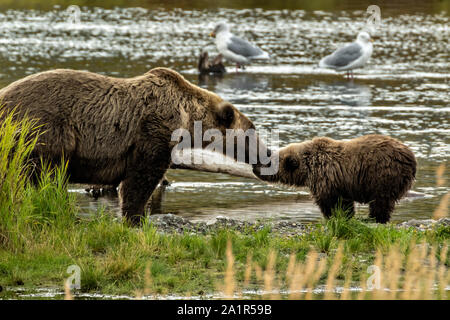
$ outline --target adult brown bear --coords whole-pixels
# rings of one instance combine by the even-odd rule
[[[25,116],[35,119],[42,125],[42,133],[32,155],[37,161],[41,156],[57,164],[63,155],[69,162],[69,176],[71,182],[113,185],[121,183],[119,192],[121,203],[122,213],[133,222],[138,222],[143,215],[146,202],[170,165],[172,148],[176,145],[176,141],[171,141],[171,136],[175,129],[184,128],[194,137],[194,121],[202,121],[202,132],[214,128],[219,129],[226,141],[226,129],[254,129],[253,123],[232,105],[213,93],[193,85],[176,72],[165,68],[156,68],[138,77],[123,79],[109,77],[89,72],[61,69],[38,73],[17,81],[0,90],[0,104],[4,104],[7,111],[17,107],[15,111],[19,118]],[[247,143],[245,152],[250,151]],[[206,146],[207,142],[202,142],[202,147]]]
[[[261,175],[261,165],[255,165],[253,171],[260,178],[265,181],[276,182],[299,187],[305,186],[309,188],[316,203],[320,208],[325,217],[329,218],[335,206],[341,201],[343,207],[352,216],[354,212],[354,201],[362,203],[369,203],[370,209],[370,216],[380,223],[388,222],[396,202],[408,192],[414,182],[417,164],[413,152],[406,146],[397,140],[386,136],[378,135],[367,135],[347,141],[338,141],[324,137],[316,138],[310,141],[291,144],[271,155],[279,159],[279,171],[270,175]]]

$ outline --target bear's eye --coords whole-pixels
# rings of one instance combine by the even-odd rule
[[[291,172],[295,170],[299,167],[299,163],[298,160],[291,156],[289,156],[284,159],[284,167],[286,171]]]
[[[227,128],[230,127],[234,120],[235,115],[233,107],[229,104],[226,104],[222,106],[219,111],[218,118],[219,124]]]

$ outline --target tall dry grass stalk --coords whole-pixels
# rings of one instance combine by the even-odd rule
[[[276,254],[273,250],[269,253],[267,265],[266,269],[264,273],[264,291],[268,293],[269,293],[269,297],[272,299],[278,299],[280,296],[276,288],[275,282],[276,278],[275,264],[276,262]]]
[[[443,196],[438,207],[436,209],[433,214],[433,219],[439,219],[447,216],[448,215],[448,211],[450,196],[450,192],[449,192]]]
[[[389,296],[389,300],[395,300],[398,292],[398,287],[400,279],[400,275],[402,264],[402,259],[399,247],[395,245],[390,251],[386,260],[386,267],[385,269],[390,271],[385,275],[385,280],[391,290]]]
[[[450,192],[449,192],[443,196],[438,207],[436,209],[433,214],[433,219],[439,219],[447,216],[448,215],[448,211],[450,196]],[[436,170],[436,186],[439,187],[444,186],[446,181],[444,177],[445,169],[445,163],[442,163]]]
[[[141,289],[135,291],[136,299],[140,300],[141,299],[145,296],[152,294],[152,285],[153,283],[151,275],[151,261],[149,261],[146,266],[144,276],[144,287],[141,291]]]
[[[250,283],[252,271],[252,252],[248,253],[247,258],[245,271],[244,278],[244,287],[248,287]]]
[[[444,172],[445,174],[445,163],[442,163],[436,170],[436,183],[438,187],[443,186],[445,183]]]
[[[281,280],[276,269],[276,254],[272,250],[269,254],[265,271],[257,264],[251,261],[251,256],[247,256],[244,284],[248,287],[253,272],[258,283],[263,282],[262,298],[278,299],[282,297],[279,291],[286,290],[288,299],[303,299],[307,300],[316,299],[373,299],[390,300],[403,299],[407,300],[416,299],[448,299],[448,288],[450,280],[450,275],[447,263],[449,251],[448,244],[438,247],[429,245],[425,242],[419,243],[411,242],[409,253],[402,252],[400,246],[392,246],[386,253],[378,249],[372,268],[363,271],[359,276],[359,281],[352,281],[353,271],[349,266],[343,274],[344,256],[343,245],[339,246],[327,269],[327,258],[319,256],[317,252],[311,250],[304,261],[297,261],[294,255],[290,256],[286,271],[285,282],[277,284],[276,279]],[[225,276],[224,292],[226,297],[231,297],[235,294],[236,284],[234,265],[234,259],[231,248],[231,242],[227,246],[227,265]],[[337,290],[338,284],[344,282],[342,286]],[[324,285],[322,279],[326,276]],[[243,297],[242,293],[238,296]]]
[[[448,246],[445,246],[445,247],[441,249],[440,258],[441,263],[440,264],[438,268],[438,276],[437,274],[438,282],[438,286],[439,294],[441,298],[445,296],[445,292],[447,284],[450,283],[450,273],[446,269],[445,262],[447,258],[448,254]]]
[[[334,285],[336,276],[342,263],[343,251],[342,245],[340,245],[337,250],[337,252],[332,264],[332,265],[328,273],[328,275],[326,283],[326,289],[324,298],[328,300],[330,299],[334,299],[336,298],[334,294]]]
[[[64,284],[64,291],[65,295],[64,296],[64,300],[74,300],[73,296],[71,292],[70,285],[69,281],[65,281]]]
[[[245,266],[244,277],[243,288],[248,288],[250,284],[252,272],[252,263],[253,265],[252,256],[252,252],[249,252],[247,255],[246,265]],[[239,293],[239,298],[242,299],[243,297],[243,292],[241,289]]]
[[[232,251],[232,245],[231,240],[227,240],[226,256],[227,264],[225,274],[224,293],[226,297],[232,299],[234,296],[235,289],[236,285],[235,286],[234,271],[234,257]]]
[[[325,258],[322,258],[317,260],[314,271],[307,281],[307,283],[305,299],[310,300],[312,299],[313,295],[313,290],[315,285],[319,280],[321,276],[322,276],[326,269],[327,262]]]
[[[345,274],[345,279],[344,288],[350,288],[352,276],[352,269],[350,268],[348,268]],[[343,290],[340,297],[341,300],[350,300],[351,298],[351,294],[350,290]]]
[[[150,295],[152,292],[152,285],[151,268],[151,260],[147,265],[145,271],[145,275],[144,280],[145,284],[143,293],[145,294],[143,295]]]

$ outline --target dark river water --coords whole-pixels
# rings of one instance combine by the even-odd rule
[[[161,66],[176,69],[192,82],[217,93],[231,102],[252,119],[258,128],[279,130],[279,147],[317,136],[328,136],[335,139],[346,139],[370,133],[386,134],[401,140],[413,149],[418,160],[419,167],[414,191],[422,193],[421,197],[404,199],[396,208],[393,221],[431,217],[442,196],[448,192],[449,170],[444,174],[448,182],[440,186],[436,185],[436,169],[442,163],[448,162],[450,154],[450,108],[449,104],[450,56],[449,1],[381,1],[381,25],[371,33],[375,41],[372,58],[366,67],[355,72],[355,80],[347,81],[342,74],[318,68],[318,61],[342,44],[353,41],[358,31],[366,26],[368,15],[365,9],[372,3],[365,1],[217,1],[213,3],[204,1],[88,1],[0,1],[0,87],[27,75],[54,68],[68,68],[86,70],[119,77],[129,77],[142,74],[154,67]],[[224,175],[172,170],[167,174],[170,181],[163,204],[163,211],[182,215],[196,221],[211,220],[220,215],[241,219],[283,219],[305,222],[321,220],[320,212],[313,204],[307,190],[295,190]],[[218,21],[227,21],[235,34],[246,37],[271,54],[271,60],[254,64],[237,73],[231,62],[227,64],[228,73],[222,77],[199,77],[196,67],[202,49],[213,55],[218,54],[213,41],[208,35]],[[95,212],[101,205],[118,213],[117,198],[102,198],[95,200],[85,194],[82,186],[72,186],[71,190],[79,194],[79,203],[85,213]],[[70,4],[80,5],[79,19],[65,11]],[[367,214],[367,207],[360,206],[357,213]]]

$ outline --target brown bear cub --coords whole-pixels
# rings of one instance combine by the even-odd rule
[[[200,137],[207,129],[217,129],[222,135],[225,142],[227,129],[253,130],[255,125],[232,105],[213,93],[192,84],[176,72],[165,68],[156,68],[144,74],[133,78],[115,78],[82,71],[59,69],[36,74],[17,81],[0,90],[0,102],[8,112],[14,109],[18,118],[26,116],[37,119],[42,131],[33,153],[33,159],[38,169],[41,157],[58,164],[62,156],[69,161],[69,181],[77,183],[115,185],[120,183],[119,194],[123,215],[136,223],[140,221],[147,201],[170,165],[172,148],[179,142],[171,140],[173,132],[181,128],[189,132],[193,147],[195,138],[194,130],[196,121],[201,121]],[[201,147],[206,147],[209,142],[201,141]],[[260,147],[264,146],[259,139],[255,139]],[[250,150],[246,144],[246,154]]]
[[[261,166],[255,165],[253,171],[263,181],[275,182],[300,187],[305,186],[309,188],[315,202],[320,208],[326,218],[330,217],[334,208],[341,202],[342,206],[350,215],[354,215],[354,201],[361,203],[368,203],[370,207],[370,217],[375,219],[379,224],[388,222],[396,202],[405,195],[412,186],[415,178],[417,164],[413,152],[406,146],[397,140],[386,136],[378,135],[367,135],[347,141],[338,141],[324,137],[315,138],[310,141],[291,144],[272,154],[272,157],[279,157],[279,171],[272,175],[261,175]]]

